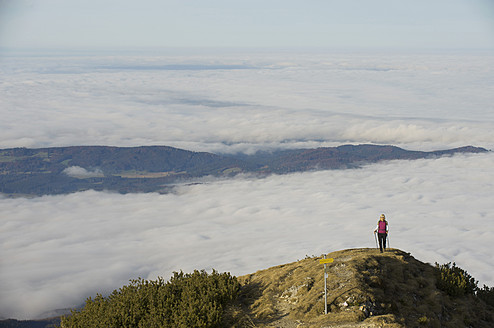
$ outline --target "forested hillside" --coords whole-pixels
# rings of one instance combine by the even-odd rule
[[[153,192],[168,193],[175,183],[194,182],[207,175],[227,177],[240,173],[269,174],[281,174],[313,170],[346,169],[386,160],[410,160],[450,155],[457,153],[480,153],[488,150],[471,146],[447,150],[428,152],[406,150],[392,146],[362,145],[345,145],[337,147],[289,150],[269,152],[259,152],[253,155],[238,154],[234,155],[220,155],[203,152],[195,152],[163,146],[129,147],[83,146],[32,149],[22,148],[6,149],[0,150],[0,193],[8,195],[30,195],[63,194],[92,189],[114,191],[122,193],[137,192]]]

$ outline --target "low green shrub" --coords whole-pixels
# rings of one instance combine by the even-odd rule
[[[436,262],[437,285],[438,288],[444,291],[451,296],[460,296],[470,294],[475,294],[478,288],[477,285],[477,281],[466,271],[457,266],[453,261],[453,264],[451,262],[441,265]]]
[[[429,320],[428,320],[427,316],[423,316],[421,317],[416,321],[421,325],[427,325]]]
[[[174,273],[169,282],[165,282],[161,277],[154,281],[148,281],[140,278],[117,290],[107,297],[98,294],[94,299],[88,298],[84,307],[78,311],[73,311],[72,315],[62,318],[61,327],[66,328],[90,328],[94,327],[117,328],[141,328],[175,327],[179,328],[198,327],[218,327],[221,323],[225,306],[237,297],[240,286],[236,278],[227,273],[219,273],[213,270],[211,274],[196,270],[192,274]]]
[[[494,287],[489,287],[485,285],[484,285],[482,289],[478,289],[477,292],[477,296],[481,299],[486,303],[494,307]]]

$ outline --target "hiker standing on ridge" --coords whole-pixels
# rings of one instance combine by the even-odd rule
[[[388,223],[385,218],[385,214],[381,214],[379,221],[378,220],[377,226],[373,233],[377,233],[379,242],[380,252],[382,253],[386,248],[386,242],[388,231]]]

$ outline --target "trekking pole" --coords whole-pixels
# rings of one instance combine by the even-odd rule
[[[376,248],[378,248],[377,237],[376,236],[376,232],[374,231],[375,242],[376,244]]]

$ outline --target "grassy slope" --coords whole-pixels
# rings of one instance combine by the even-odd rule
[[[324,281],[323,266],[319,262],[320,257],[314,257],[274,267],[237,278],[242,286],[237,302],[228,308],[222,327],[277,327],[284,328],[307,327],[337,327],[341,328],[364,327],[494,327],[494,309],[472,295],[453,298],[436,288],[435,268],[429,264],[418,261],[408,253],[395,249],[390,250],[382,254],[376,249],[350,249],[331,253],[326,256],[334,258],[334,262],[328,265],[328,315],[324,315]],[[0,327],[34,327],[42,322],[19,322],[12,320],[0,321]]]
[[[375,249],[350,249],[331,253],[327,256],[335,259],[334,263],[328,265],[328,315],[324,315],[324,284],[323,265],[319,264],[319,258],[310,258],[260,271],[238,278],[243,286],[239,304],[232,315],[236,318],[237,327],[377,327],[383,326],[390,327],[490,327],[494,325],[493,310],[472,295],[453,299],[436,288],[434,270],[433,266],[416,260],[408,253],[394,249],[382,254]]]

